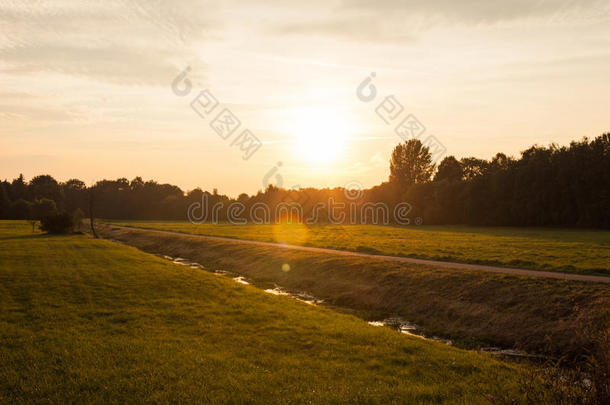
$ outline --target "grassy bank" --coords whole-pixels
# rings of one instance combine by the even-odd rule
[[[313,246],[371,253],[470,263],[487,264],[541,270],[610,275],[610,232],[604,231],[538,229],[527,228],[412,226],[404,227],[369,225],[324,226],[284,225],[269,225],[193,224],[185,222],[116,221],[124,225],[197,234]]]
[[[388,329],[372,327],[358,318],[307,305],[286,297],[278,297],[200,270],[176,265],[126,246],[85,236],[50,236],[32,233],[28,223],[0,221],[0,402],[44,403],[91,402],[138,403],[142,402],[263,403],[394,403],[415,402],[488,403],[487,399],[503,395],[523,401],[519,388],[521,368],[494,360],[490,357],[408,337]]]
[[[211,268],[233,271],[246,276],[259,283],[276,283],[292,291],[306,291],[332,305],[349,309],[378,318],[390,315],[399,315],[422,326],[428,333],[452,338],[467,346],[480,345],[494,345],[520,348],[527,351],[550,354],[556,356],[582,354],[591,342],[581,332],[583,324],[602,324],[596,319],[610,301],[610,289],[607,284],[520,277],[483,272],[457,271],[417,265],[388,262],[372,258],[339,256],[233,242],[212,241],[185,235],[174,235],[134,229],[115,229],[108,226],[100,228],[103,234],[126,242],[147,251],[188,258]]]

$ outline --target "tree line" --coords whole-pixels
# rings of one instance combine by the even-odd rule
[[[323,222],[340,217],[347,223],[372,223],[370,216],[382,204],[390,213],[400,208],[411,218],[416,218],[426,224],[449,224],[523,226],[549,226],[610,228],[610,134],[604,134],[592,140],[585,138],[565,146],[551,145],[546,147],[535,145],[525,150],[516,158],[500,153],[488,160],[469,157],[458,159],[452,156],[445,157],[437,166],[432,161],[429,149],[418,140],[410,140],[396,146],[392,154],[388,181],[372,188],[356,192],[339,187],[331,189],[302,188],[297,190],[288,190],[271,185],[253,195],[241,194],[235,199],[218,193],[216,189],[209,192],[198,188],[186,192],[175,186],[137,177],[133,179],[102,180],[89,187],[78,178],[59,183],[51,175],[39,175],[28,181],[21,174],[17,179],[0,181],[0,219],[40,219],[46,216],[60,214],[93,215],[100,218],[119,219],[186,220],[189,207],[206,202],[209,209],[216,207],[216,219],[222,221],[232,217],[231,209],[237,204],[244,208],[241,214],[248,221],[248,213],[261,204],[270,207],[268,214],[273,222],[287,213],[304,219],[316,211],[317,220]],[[280,211],[273,209],[280,204],[297,204],[302,211]],[[395,223],[394,216],[380,223]]]
[[[415,176],[400,176],[401,164],[394,164],[394,155],[391,167],[396,166],[392,173],[398,172],[395,182],[401,182],[402,198],[412,203],[417,214],[422,215],[428,223],[437,224],[501,225],[512,226],[558,226],[604,228],[610,228],[610,134],[606,133],[591,140],[586,138],[572,142],[567,146],[552,145],[545,147],[535,145],[521,152],[520,158],[516,159],[499,153],[489,160],[466,158],[458,160],[451,156],[442,160],[433,177],[428,175],[429,165],[424,161],[423,165],[425,174],[420,179]]]

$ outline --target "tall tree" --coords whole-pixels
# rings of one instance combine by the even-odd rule
[[[0,182],[0,219],[5,219],[9,217],[10,203],[6,189],[5,183],[8,184],[10,183],[3,181],[5,182]]]
[[[36,199],[32,205],[31,210],[31,218],[34,220],[41,220],[42,218],[57,214],[58,212],[56,204],[54,200],[48,199],[46,198]]]
[[[463,178],[466,180],[470,180],[483,175],[487,172],[488,162],[485,160],[472,157],[468,157],[466,158],[462,158],[460,161],[463,173]]]
[[[422,145],[421,141],[415,139],[411,139],[402,144],[398,144],[393,151],[390,163],[390,182],[406,189],[414,184],[421,184],[429,181],[436,166],[432,163],[431,154],[428,147]]]
[[[53,200],[56,202],[57,206],[62,206],[63,201],[60,188],[58,183],[52,176],[48,175],[40,175],[33,178],[29,183],[29,188],[33,198],[36,199],[45,198]]]
[[[447,156],[440,163],[436,174],[434,180],[437,181],[447,180],[448,181],[458,181],[462,179],[463,173],[462,167],[459,161],[453,156]]]
[[[13,179],[10,189],[7,189],[7,193],[9,194],[9,198],[11,201],[15,201],[19,199],[27,199],[28,197],[27,193],[28,189],[23,174],[20,174],[18,178]]]
[[[86,186],[84,182],[80,180],[76,179],[71,179],[60,185],[64,196],[65,208],[68,212],[72,212],[78,208],[84,209],[86,207],[87,195]]]

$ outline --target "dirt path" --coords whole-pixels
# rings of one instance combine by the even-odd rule
[[[245,244],[273,247],[279,247],[287,249],[306,251],[336,255],[364,257],[397,262],[418,264],[446,268],[474,270],[522,276],[596,282],[610,283],[610,277],[545,271],[531,270],[485,265],[472,264],[431,260],[403,257],[371,254],[325,248],[282,244],[267,242],[214,236],[191,234],[172,231],[158,230],[134,227],[122,226],[111,224],[106,224],[115,228],[142,230],[157,233],[196,237],[204,239]]]

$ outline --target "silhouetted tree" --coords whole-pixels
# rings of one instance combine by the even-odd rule
[[[29,219],[31,216],[31,208],[32,204],[30,202],[20,198],[12,203],[10,209],[10,219]]]
[[[453,156],[447,156],[442,160],[434,177],[434,181],[440,181],[444,180],[451,181],[458,181],[462,179],[463,174],[462,167],[459,161]]]
[[[55,201],[47,198],[42,198],[35,201],[32,206],[32,213],[31,217],[35,220],[40,220],[44,217],[54,215],[58,213],[57,207]]]
[[[414,184],[424,183],[430,180],[434,169],[434,165],[431,159],[431,155],[428,147],[422,145],[421,141],[414,139],[410,139],[403,144],[399,144],[393,149],[390,165],[390,182],[398,185],[404,189],[406,189]]]
[[[421,216],[426,224],[510,225],[515,226],[562,226],[610,228],[610,134],[604,134],[592,140],[585,138],[565,146],[552,145],[545,147],[535,145],[523,151],[520,157],[515,158],[499,153],[489,160],[468,157],[458,161],[452,156],[446,158],[440,163],[433,182],[429,181],[434,168],[428,149],[415,140],[400,144],[394,149],[390,166],[390,181],[363,191],[357,199],[347,198],[348,193],[342,187],[319,189],[312,188],[289,190],[272,185],[251,196],[241,193],[236,200],[221,194],[215,188],[212,193],[197,188],[186,193],[176,186],[136,177],[131,182],[125,178],[102,180],[87,189],[79,179],[72,179],[60,184],[49,175],[38,176],[27,183],[22,175],[10,182],[0,182],[0,214],[1,218],[29,219],[32,202],[45,198],[54,201],[59,211],[73,212],[76,208],[87,212],[91,218],[124,219],[154,219],[185,220],[189,205],[207,200],[209,209],[218,204],[218,220],[227,220],[227,208],[234,200],[244,204],[247,213],[254,204],[263,203],[269,208],[271,220],[275,220],[275,208],[278,204],[295,202],[301,204],[304,216],[309,216],[318,202],[324,204],[324,209],[317,213],[319,221],[328,221],[331,214],[325,205],[331,198],[345,215],[355,204],[357,220],[361,221],[359,207],[368,202],[383,202],[392,210],[400,203],[408,202],[413,208],[410,217]]]
[[[484,175],[487,169],[488,162],[482,159],[471,157],[466,158],[461,158],[460,162],[462,169],[463,175],[463,179],[470,180],[480,176]]]
[[[11,204],[7,193],[5,183],[7,182],[0,182],[0,219],[5,219],[9,218],[10,213],[10,204]]]
[[[86,205],[87,200],[86,191],[86,186],[84,182],[80,180],[76,179],[71,179],[59,185],[63,195],[65,208],[67,212],[72,212],[78,208],[84,209]]]
[[[56,202],[57,206],[60,207],[63,205],[63,201],[62,197],[61,190],[58,183],[52,176],[48,175],[40,175],[35,177],[30,181],[28,189],[29,189],[31,195],[34,200],[44,198],[50,199]]]
[[[12,202],[17,200],[22,199],[26,200],[30,198],[28,195],[28,187],[25,181],[23,174],[21,174],[11,182],[11,186],[9,190],[8,189],[9,198]]]

